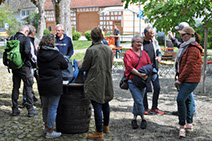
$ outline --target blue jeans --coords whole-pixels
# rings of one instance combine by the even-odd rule
[[[117,49],[116,52],[116,58],[118,58],[118,52],[119,54],[119,58],[122,58],[120,54],[121,51],[122,53],[122,50],[121,49]],[[116,47],[120,47],[120,42],[116,42],[118,43],[115,43]]]
[[[103,104],[98,103],[92,100],[91,101],[91,102],[93,106],[94,110],[94,114],[95,120],[96,130],[97,132],[101,132],[103,131],[103,127],[102,123],[105,125],[103,126],[108,126],[109,124],[110,113],[110,109],[109,102],[107,102]],[[103,112],[103,120],[102,117],[102,110]],[[103,121],[104,118],[104,123]]]
[[[177,97],[178,112],[179,124],[181,125],[185,125],[185,121],[187,121],[187,123],[193,123],[193,105],[192,94],[191,94],[194,90],[197,87],[198,83],[182,83],[180,86],[180,90]]]
[[[57,110],[60,98],[60,96],[41,96],[42,110],[43,122],[47,124],[48,128],[52,128],[54,127],[55,119],[56,121]]]
[[[133,84],[132,80],[128,80],[129,88],[130,91],[132,95],[133,101],[134,99],[133,112],[132,112],[135,116],[140,115],[144,115],[144,111],[143,98],[145,91],[146,88],[142,89],[137,87]]]
[[[158,101],[160,90],[159,78],[157,73],[153,75],[152,76],[151,81],[153,85],[154,93],[153,91],[152,105],[152,109],[157,109],[158,107]],[[144,104],[145,110],[148,110],[148,105],[147,92],[145,92],[144,99]]]

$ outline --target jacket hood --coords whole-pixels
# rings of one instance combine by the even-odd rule
[[[201,45],[195,41],[196,42],[192,42],[190,45],[197,47],[200,51],[202,54],[203,50],[203,49]]]
[[[65,40],[68,36],[65,34],[63,34],[63,36],[62,40]],[[60,40],[58,36],[56,34],[56,40]]]
[[[57,47],[52,48],[52,47],[45,46],[41,46],[38,52],[38,59],[43,62],[48,62],[56,58],[60,52],[59,51],[57,48]]]

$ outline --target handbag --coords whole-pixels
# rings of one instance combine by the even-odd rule
[[[130,73],[126,78],[125,73],[124,71],[124,75],[121,80],[119,84],[120,88],[126,90],[130,89],[129,88],[128,82],[129,78],[129,76],[132,74]],[[140,55],[139,60],[136,66],[135,65],[135,69],[138,65],[140,61],[141,55],[141,49],[140,51]]]

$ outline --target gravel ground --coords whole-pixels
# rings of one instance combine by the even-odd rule
[[[111,132],[105,136],[105,141],[136,141],[140,140],[145,141],[164,140],[170,141],[179,140],[177,126],[178,128],[178,117],[170,114],[177,109],[176,100],[177,93],[175,88],[173,84],[175,79],[167,77],[160,76],[161,91],[159,101],[159,108],[164,111],[165,111],[165,115],[147,115],[146,117],[148,124],[145,130],[140,129],[132,130],[130,124],[133,116],[131,112],[132,110],[133,101],[131,95],[129,91],[121,90],[118,86],[120,80],[123,74],[124,73],[120,71],[116,73],[113,73],[114,91],[114,99],[110,103],[111,109],[110,130]],[[5,141],[27,141],[31,140],[42,141],[47,140],[42,133],[42,127],[43,129],[40,103],[40,99],[36,105],[39,115],[31,118],[27,117],[27,110],[22,108],[20,116],[14,117],[10,116],[11,112],[11,90],[12,88],[11,73],[8,73],[6,68],[2,64],[2,60],[0,60],[0,120],[1,118],[0,127],[0,140]],[[207,141],[212,140],[212,91],[211,82],[212,76],[208,72],[207,79],[207,93],[201,93],[202,89],[202,81],[198,86],[194,93],[196,104],[197,114],[194,118],[194,132],[187,134],[187,137],[181,140]],[[87,136],[87,132],[83,134],[63,134],[62,137],[53,140],[64,140],[85,141]],[[91,119],[89,132],[93,132],[95,130],[94,125],[94,120],[92,115]],[[148,92],[149,106],[151,107],[152,94]],[[36,85],[34,85],[34,90],[37,97],[39,97]],[[22,93],[19,99],[20,104],[22,101]],[[19,90],[21,94],[22,92],[22,89]],[[139,121],[140,124],[140,118]]]

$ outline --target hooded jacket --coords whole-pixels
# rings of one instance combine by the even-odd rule
[[[62,95],[63,93],[63,83],[61,70],[68,68],[68,64],[67,62],[63,56],[56,47],[54,48],[45,46],[41,46],[38,52],[38,70],[39,74],[38,85],[39,94],[42,96],[53,96]]]
[[[56,43],[55,43],[57,48],[58,48],[61,53],[65,56],[69,56],[69,58],[73,55],[74,51],[73,49],[73,45],[70,36],[69,38],[66,34],[62,34],[64,35],[63,39],[60,40],[58,36],[56,34]]]
[[[199,83],[201,78],[201,67],[202,61],[201,54],[203,49],[202,48],[197,42],[191,42],[188,47],[184,53],[180,62],[179,67],[179,75],[178,79],[181,83],[182,82]]]

